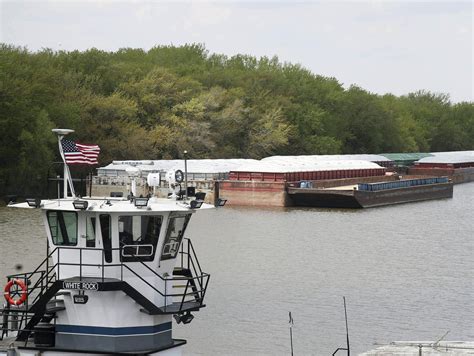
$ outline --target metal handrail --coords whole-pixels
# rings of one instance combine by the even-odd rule
[[[188,242],[188,254],[190,254],[190,249],[192,250],[194,258],[195,256],[196,257],[196,253],[194,249],[193,245],[190,239],[186,238],[186,239]],[[198,259],[196,258],[195,258],[196,260],[197,265],[199,269],[199,273],[200,271],[202,274],[202,270]]]
[[[198,302],[203,303],[210,275],[204,272],[203,273],[190,239],[186,239],[187,245],[187,252],[184,248],[185,243],[182,243],[180,254],[188,256],[187,261],[188,269],[192,268],[191,277],[183,276],[174,276],[171,278],[165,278],[159,274],[137,256],[131,256],[137,259],[133,262],[138,262],[160,280],[165,282],[165,289],[164,293],[151,284],[127,264],[121,263],[105,264],[105,251],[120,251],[123,247],[115,248],[105,248],[101,249],[90,247],[82,247],[58,246],[54,248],[33,272],[11,275],[7,277],[10,281],[11,278],[25,278],[27,281],[37,274],[42,274],[32,287],[28,286],[28,297],[36,290],[40,289],[38,293],[31,304],[35,304],[54,280],[60,279],[60,266],[79,266],[79,276],[82,280],[82,275],[83,267],[101,267],[102,281],[105,282],[105,268],[110,267],[120,267],[121,271],[120,281],[124,281],[123,272],[124,267],[162,297],[182,297],[180,311],[186,297],[193,295]],[[101,263],[83,263],[82,250],[101,252],[102,258]],[[79,250],[79,264],[75,263],[61,261],[61,250]],[[184,293],[172,293],[168,294],[167,285],[171,281],[187,281]],[[49,265],[49,260],[55,253],[57,253],[57,261],[53,266]],[[193,291],[188,293],[192,281],[198,281],[193,284]],[[45,270],[39,270],[46,264],[48,268]],[[181,260],[181,267],[184,268],[183,257]],[[25,304],[28,311],[28,298]],[[166,312],[166,304],[164,307]]]
[[[133,262],[138,262],[145,267],[145,271],[151,272],[152,276],[157,277],[164,282],[164,292],[152,284],[129,265],[123,262],[106,264],[105,257],[106,252],[121,251],[123,247],[113,248],[76,247],[68,246],[56,246],[36,268],[33,272],[22,273],[7,276],[8,281],[14,278],[24,279],[27,286],[27,298],[24,305],[21,309],[6,309],[0,314],[6,316],[7,325],[2,325],[2,337],[10,331],[23,331],[30,332],[34,331],[24,329],[35,313],[30,311],[30,305],[34,306],[55,281],[60,280],[61,266],[79,266],[79,277],[82,281],[83,267],[101,267],[101,280],[105,281],[105,271],[106,267],[120,268],[120,281],[126,281],[123,272],[124,268],[159,295],[164,298],[164,305],[157,308],[166,313],[168,308],[167,298],[180,298],[173,303],[179,302],[179,309],[172,309],[172,313],[180,313],[186,310],[185,303],[192,301],[198,307],[202,306],[209,281],[210,275],[202,271],[193,246],[190,239],[186,239],[181,244],[179,253],[181,254],[181,268],[187,267],[190,272],[190,276],[179,276],[163,277],[137,256],[132,253]],[[79,263],[61,261],[61,250],[79,250]],[[96,252],[101,254],[101,263],[83,263],[83,250]],[[168,289],[168,283],[176,281],[186,281],[184,293],[175,293]],[[55,264],[51,264],[49,259],[56,255],[57,259]],[[8,327],[14,319],[17,323],[14,328]],[[183,256],[187,256],[186,263]]]

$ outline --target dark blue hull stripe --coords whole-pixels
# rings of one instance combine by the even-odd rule
[[[172,326],[172,322],[166,322],[166,323],[150,326],[122,327],[115,327],[117,328],[109,327],[86,326],[76,325],[66,325],[56,324],[56,332],[70,333],[81,334],[104,335],[117,336],[128,335],[151,334],[155,334],[164,331],[171,330]]]

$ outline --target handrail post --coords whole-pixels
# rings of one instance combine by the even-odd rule
[[[102,269],[101,267],[102,271],[102,282],[104,282],[104,264],[105,252],[103,248],[102,251]]]
[[[41,275],[41,295],[43,294],[44,286],[44,273],[42,270]],[[46,284],[48,281],[49,280],[46,280]],[[28,295],[29,297],[29,292]],[[47,287],[47,284],[46,285]]]
[[[180,306],[179,311],[181,311],[183,307],[184,302],[187,292],[187,291],[189,284],[189,280],[187,280],[187,282],[184,294],[183,295]]]
[[[206,293],[209,281],[210,276],[208,275],[207,274],[206,281],[205,287],[204,287],[202,296],[201,303],[201,305],[203,301]]]
[[[59,281],[61,279],[60,276],[60,250],[62,249],[58,248],[58,277]]]
[[[123,263],[122,261],[120,265],[121,269],[121,281],[123,281]],[[119,252],[120,254],[120,251]]]
[[[80,263],[79,267],[80,271],[80,279],[82,282],[82,248],[79,249],[80,253],[80,260],[79,264]]]
[[[190,267],[190,239],[186,240],[188,241],[188,246],[187,250],[188,258],[188,270]]]
[[[47,248],[46,265],[46,281],[48,285],[49,275],[49,255],[50,257],[49,248],[49,240],[47,240]]]
[[[168,294],[167,285],[167,278],[165,278],[165,288],[164,305],[165,311],[166,313],[167,303],[167,298]]]

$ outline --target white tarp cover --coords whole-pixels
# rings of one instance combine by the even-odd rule
[[[369,161],[357,160],[336,160],[332,161],[326,160],[296,159],[280,160],[265,160],[252,162],[248,162],[233,170],[235,172],[252,172],[275,173],[305,172],[316,171],[342,170],[359,169],[371,169],[384,168],[377,164]]]
[[[438,152],[430,153],[434,156],[430,157],[426,157],[419,160],[416,162],[423,163],[441,163],[450,164],[463,163],[474,162],[474,151],[457,151],[453,152]]]
[[[369,154],[348,154],[344,155],[307,155],[285,156],[272,156],[262,159],[262,161],[282,162],[287,161],[297,160],[308,161],[330,161],[345,160],[343,161],[352,160],[358,160],[376,162],[391,162],[391,160],[381,155]]]
[[[170,170],[180,170],[184,171],[184,160],[167,160],[139,161],[114,161],[110,164],[104,167],[99,168],[98,171],[99,175],[107,175],[107,172],[116,172],[125,174],[126,169],[131,166],[138,168],[142,173],[157,172],[166,172]],[[247,162],[259,162],[251,159],[205,159],[199,160],[191,159],[187,161],[188,173],[202,173],[206,174],[221,173],[227,173]]]

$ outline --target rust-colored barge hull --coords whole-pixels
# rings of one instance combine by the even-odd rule
[[[324,189],[296,188],[288,187],[288,195],[292,202],[296,206],[324,207],[341,208],[366,208],[427,200],[453,198],[453,182],[433,184],[376,191],[371,191],[332,189]]]

